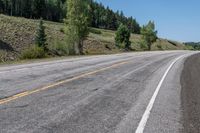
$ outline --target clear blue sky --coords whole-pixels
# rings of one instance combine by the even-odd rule
[[[108,6],[115,11],[119,10],[123,11],[126,16],[132,16],[137,19],[137,20],[141,25],[146,24],[149,20],[153,20],[155,22],[159,37],[175,40],[184,42],[189,41],[200,41],[200,0],[95,0],[102,3],[106,6]]]

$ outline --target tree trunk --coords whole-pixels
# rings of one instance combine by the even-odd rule
[[[74,46],[75,54],[78,55],[83,55],[83,40],[81,40],[76,42],[75,42]]]
[[[82,56],[83,54],[83,41],[82,39],[79,43],[79,51]]]
[[[151,51],[151,43],[148,43],[148,50]]]
[[[75,53],[76,55],[80,55],[79,45],[79,41],[77,41],[74,43],[74,47]]]
[[[13,4],[11,0],[11,10],[10,14],[12,17],[13,13]]]

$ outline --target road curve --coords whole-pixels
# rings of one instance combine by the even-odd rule
[[[38,63],[27,64],[7,66],[0,67],[0,133],[14,133],[18,132],[23,133],[110,133],[134,133],[138,128],[141,129],[140,124],[145,117],[146,122],[142,123],[143,129],[137,131],[148,133],[158,133],[183,132],[184,128],[183,115],[181,103],[181,85],[180,80],[184,62],[186,58],[197,53],[186,51],[169,51],[163,52],[158,51],[156,52],[127,53],[122,54],[82,57],[74,59],[68,59]],[[148,117],[144,116],[147,111]],[[151,104],[151,108],[147,107]]]

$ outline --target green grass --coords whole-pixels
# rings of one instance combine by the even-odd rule
[[[164,39],[157,39],[157,40],[152,46],[152,50],[161,50],[160,47],[161,45],[162,49],[163,50],[182,50],[187,49],[185,45],[181,43],[174,41],[172,41]],[[89,34],[89,38],[104,43],[110,43],[114,45],[115,43],[115,31],[100,29],[93,28],[96,30],[100,31],[101,33],[102,34],[97,34],[91,33]],[[141,45],[142,40],[142,36],[137,34],[131,34],[131,36],[130,40],[132,45],[131,45],[134,50],[137,51],[141,51],[143,50],[140,45]]]
[[[39,21],[40,20],[35,20],[22,18],[18,17],[12,17],[0,14],[0,55],[2,54],[3,57],[5,61],[10,60],[15,60],[19,58],[22,52],[23,51],[34,45],[34,40]],[[124,50],[121,50],[115,46],[115,31],[100,29],[92,28],[92,29],[86,40],[84,42],[84,52],[91,55],[96,54],[109,54],[122,52]],[[50,47],[51,46],[55,46],[55,42],[61,43],[65,42],[64,41],[65,34],[63,32],[64,27],[63,23],[58,23],[54,22],[44,21],[44,26],[46,27],[47,41]],[[156,43],[152,46],[152,50],[162,50],[167,50],[188,49],[183,44],[162,39],[158,39]],[[132,49],[136,51],[141,51],[143,50],[140,45],[142,39],[141,35],[133,34],[131,36]],[[5,47],[1,47],[2,44]]]

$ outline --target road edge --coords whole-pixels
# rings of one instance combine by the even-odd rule
[[[200,81],[199,77],[200,73],[200,53],[198,53],[193,55],[192,55],[187,58],[184,63],[183,69],[181,75],[180,81],[181,85],[181,103],[182,117],[183,131],[180,132],[185,133],[199,133],[200,131],[200,89],[199,91]]]

